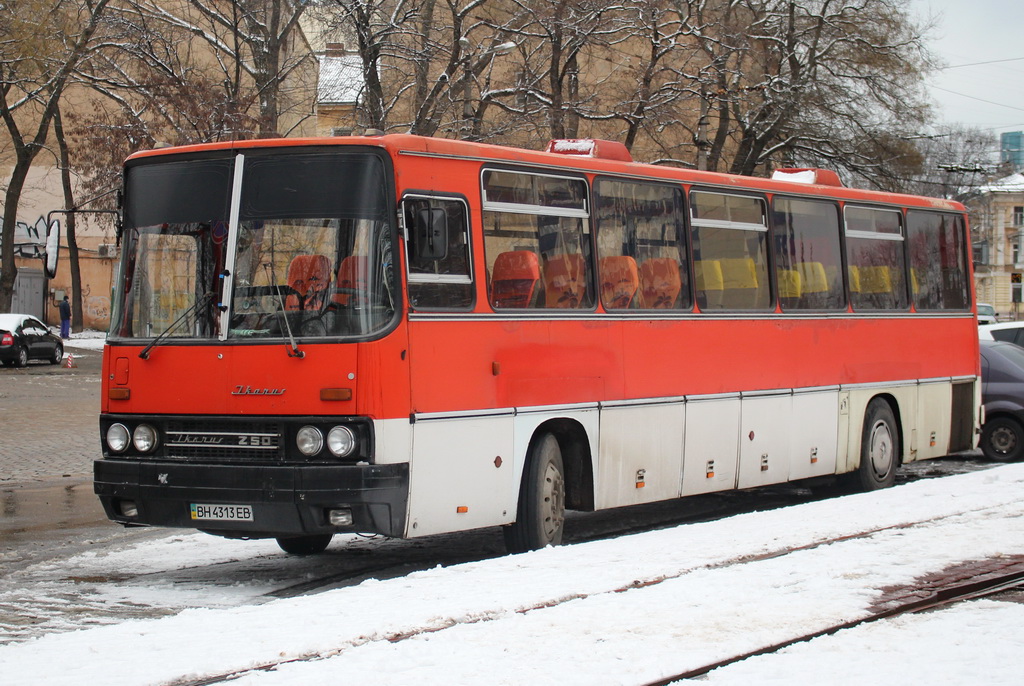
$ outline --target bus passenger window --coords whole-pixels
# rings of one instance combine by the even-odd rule
[[[845,309],[846,303],[841,275],[840,231],[838,207],[834,202],[789,198],[776,196],[773,201],[773,239],[776,273],[780,302],[783,310],[832,310]]]
[[[520,172],[485,170],[483,175],[484,247],[487,258],[488,293],[491,306],[496,310],[535,308],[566,309],[590,309],[594,302],[594,288],[590,264],[589,216],[586,182],[581,179]]]
[[[606,310],[637,309],[689,309],[692,301],[689,286],[684,223],[685,214],[682,191],[676,186],[599,178],[595,185],[596,220],[602,304]]]
[[[407,244],[408,282],[410,308],[417,311],[440,310],[463,310],[472,307],[474,296],[469,238],[468,208],[464,200],[458,199],[407,195],[403,200],[403,211],[407,227],[413,227],[417,216],[435,216],[439,213],[443,213],[447,245],[435,247],[434,253],[442,256],[435,258],[430,256],[430,251],[424,250],[416,251],[412,245]],[[410,242],[416,240],[410,228]]]
[[[696,279],[696,297],[698,306],[703,310],[768,310],[771,305],[768,271],[766,214],[763,200],[758,197],[721,194],[695,190],[691,195],[691,226]]]
[[[966,240],[963,221],[960,216],[931,212],[912,210],[907,213],[907,233],[911,270],[911,291],[914,304],[918,310],[965,310],[969,308],[969,277],[966,264]]]
[[[904,260],[904,239],[902,229],[902,214],[896,210],[849,206],[845,208],[845,229],[851,304],[855,310],[902,310],[908,308]]]

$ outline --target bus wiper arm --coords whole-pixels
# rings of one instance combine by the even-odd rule
[[[275,291],[277,295],[280,308],[281,315],[285,322],[285,326],[289,341],[289,346],[287,353],[289,357],[304,358],[304,352],[299,349],[292,332],[287,314],[283,297],[280,290],[280,286],[276,278],[276,274],[272,263],[263,263],[264,270],[270,272],[270,282],[274,284]]]
[[[216,294],[212,292],[208,292],[199,297],[194,304],[186,310],[160,334],[149,343],[138,355],[143,360],[149,359],[151,349],[157,346],[164,339],[168,336],[188,317],[207,305]]]

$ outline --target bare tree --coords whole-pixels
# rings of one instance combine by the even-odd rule
[[[731,172],[747,174],[782,162],[826,163],[866,179],[885,172],[894,156],[892,148],[910,132],[920,129],[928,114],[919,79],[927,63],[922,31],[902,4],[886,0],[740,0],[726,4],[714,52],[718,58],[712,70],[719,84],[714,94],[719,131],[711,148],[712,165],[729,152]],[[700,9],[705,20],[722,12],[707,2]],[[723,137],[732,143],[728,151]]]
[[[160,0],[126,0],[131,13],[145,20],[150,27],[156,22],[203,41],[208,52],[204,59],[212,59],[221,67],[230,96],[240,101],[245,86],[243,79],[251,80],[259,115],[257,137],[270,137],[288,134],[281,126],[284,92],[288,80],[305,67],[311,67],[313,58],[309,51],[295,44],[300,33],[299,22],[309,3],[299,0],[181,0],[177,3]],[[300,97],[299,108],[306,116],[312,113],[312,97]]]
[[[472,15],[485,11],[490,0],[427,0],[417,4],[402,0],[333,0],[335,26],[344,34],[354,37],[356,49],[362,61],[364,82],[360,102],[361,126],[384,130],[405,130],[418,135],[454,134],[465,133],[466,129],[460,122],[464,118],[466,94],[496,54],[493,49],[496,42],[487,40],[485,23]]]
[[[46,144],[50,129],[65,89],[76,67],[88,50],[108,0],[87,0],[73,5],[57,0],[22,0],[0,5],[0,115],[5,123],[14,157],[14,165],[5,190],[0,258],[0,311],[10,310],[17,270],[14,260],[14,234],[20,200],[30,168]]]
[[[899,190],[911,193],[969,201],[980,186],[988,182],[993,172],[997,172],[993,151],[998,148],[998,141],[991,131],[959,125],[944,125],[936,128],[934,132],[913,137],[910,142],[916,147],[919,173],[904,180]]]

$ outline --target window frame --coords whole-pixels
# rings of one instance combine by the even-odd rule
[[[840,313],[847,312],[850,306],[850,301],[845,274],[847,266],[846,240],[844,240],[845,224],[843,206],[837,198],[825,196],[808,196],[783,193],[772,193],[769,199],[772,246],[771,247],[771,265],[776,295],[781,310],[784,314],[823,313]],[[778,200],[804,202],[827,205],[833,209],[835,214],[836,246],[838,252],[836,266],[839,271],[839,294],[843,300],[837,307],[795,307],[784,305],[779,290],[778,273],[781,266],[773,240],[780,235],[788,235],[775,223],[776,204]]]
[[[750,189],[719,188],[693,185],[689,187],[686,197],[690,267],[692,271],[692,292],[693,302],[700,310],[702,314],[721,313],[766,314],[774,313],[777,308],[777,289],[773,251],[771,240],[769,208],[771,193]],[[767,289],[767,300],[764,306],[746,307],[710,307],[705,294],[705,306],[701,307],[699,293],[708,290],[698,288],[696,273],[697,262],[696,251],[697,243],[695,233],[700,229],[716,229],[760,234],[763,238],[765,288]],[[701,218],[693,216],[698,204],[694,199],[694,195],[703,194],[745,198],[756,200],[760,204],[761,216],[761,223],[716,219]],[[762,290],[760,284],[756,290]],[[755,268],[759,263],[755,260]]]
[[[638,313],[689,313],[693,311],[695,303],[690,235],[690,214],[687,188],[680,183],[660,178],[642,179],[605,174],[596,174],[591,183],[592,207],[594,214],[592,221],[594,246],[593,251],[596,264],[597,287],[596,298],[609,313],[619,314]],[[600,195],[599,189],[602,182],[629,183],[669,189],[678,196],[681,213],[677,227],[677,234],[675,244],[677,252],[681,252],[682,259],[676,258],[681,264],[685,278],[681,285],[680,307],[664,309],[636,307],[625,309],[614,308],[608,311],[604,303],[600,287],[601,277],[601,261],[604,256],[601,251],[601,218],[597,211]],[[637,261],[637,255],[622,255],[630,257]],[[635,297],[639,299],[639,288],[638,293]],[[637,262],[638,269],[641,263]]]
[[[520,314],[553,316],[557,315],[590,314],[596,312],[600,299],[599,284],[597,280],[595,229],[592,216],[592,185],[589,177],[585,174],[560,173],[534,168],[498,164],[482,166],[479,171],[479,181],[482,221],[480,231],[485,268],[490,270],[488,243],[489,228],[486,219],[488,214],[520,215],[580,220],[581,231],[579,243],[586,271],[586,294],[591,296],[590,302],[576,307],[566,308],[542,306],[525,308],[511,307],[494,307],[492,300],[492,282],[489,274],[485,286],[488,305],[492,312],[499,315]],[[501,173],[562,180],[575,183],[582,183],[582,209],[539,204],[496,201],[488,199],[487,177],[488,173]],[[541,257],[540,236],[538,232],[537,256]]]
[[[846,284],[848,306],[854,313],[907,312],[912,308],[912,299],[909,286],[909,270],[908,263],[906,206],[894,207],[854,201],[843,202],[842,210],[843,246],[845,260],[843,277]],[[876,240],[902,244],[901,257],[897,266],[902,276],[900,293],[894,289],[889,292],[898,299],[895,307],[866,307],[856,304],[850,276],[850,268],[858,265],[851,264],[849,238],[857,240]],[[851,210],[868,210],[874,212],[883,212],[896,214],[898,221],[898,231],[895,233],[849,229],[849,214]],[[898,300],[902,296],[902,306]]]
[[[915,264],[913,250],[913,239],[910,226],[912,215],[921,214],[931,216],[937,216],[952,221],[961,243],[961,251],[957,258],[963,261],[962,277],[964,282],[964,306],[955,308],[947,307],[934,308],[921,307],[918,302],[918,298],[913,291],[913,284],[907,285],[910,291],[909,302],[916,311],[931,313],[942,312],[967,312],[971,310],[971,281],[972,277],[969,262],[972,257],[969,253],[970,240],[966,230],[967,224],[963,213],[933,210],[928,208],[908,207],[905,216],[905,227],[907,242],[906,258],[908,266],[908,278]]]
[[[417,312],[455,312],[472,311],[475,307],[477,296],[475,285],[475,260],[473,252],[473,230],[470,204],[463,194],[417,190],[406,190],[398,202],[400,225],[404,245],[405,269],[406,282],[405,287],[406,295],[410,303],[410,310]],[[406,200],[417,200],[454,202],[462,205],[464,220],[462,229],[466,239],[466,254],[467,262],[465,275],[426,274],[413,272],[410,250],[410,227],[406,225]],[[447,285],[470,286],[470,302],[464,306],[451,307],[429,306],[413,306],[411,288],[414,284],[433,285]]]

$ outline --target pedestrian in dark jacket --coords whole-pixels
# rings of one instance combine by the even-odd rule
[[[72,313],[70,303],[67,295],[65,295],[59,306],[59,310],[61,322],[61,332],[60,334],[62,339],[69,339]]]

